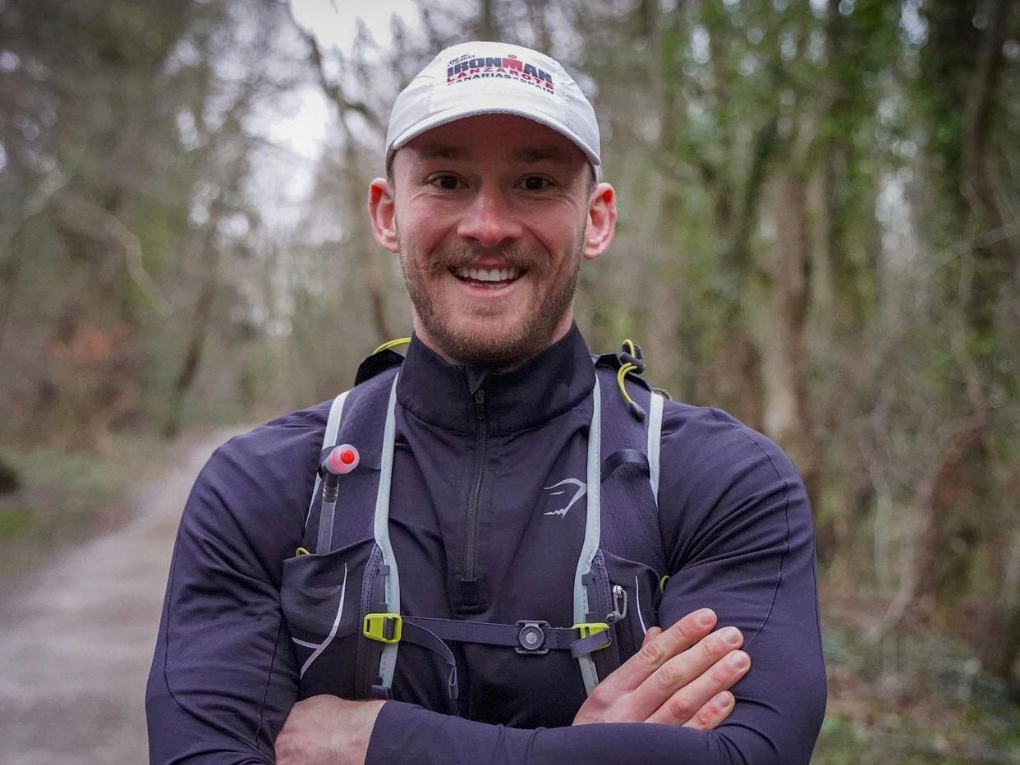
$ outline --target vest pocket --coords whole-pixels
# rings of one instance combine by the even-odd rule
[[[355,670],[358,642],[361,632],[361,606],[363,585],[367,563],[375,545],[374,539],[368,539],[322,555],[300,555],[284,561],[281,588],[281,606],[290,634],[300,674],[299,695],[302,699],[322,692],[353,699],[355,692]]]
[[[617,622],[614,628],[621,664],[636,653],[641,647],[645,634],[650,627],[658,625],[658,608],[662,595],[659,586],[659,578],[655,570],[644,564],[623,558],[602,550],[611,590],[620,589],[626,598],[627,610],[626,616]]]

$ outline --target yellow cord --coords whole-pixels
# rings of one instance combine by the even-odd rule
[[[309,555],[310,555],[310,553],[306,548],[302,547],[298,547],[295,554],[296,556]]]
[[[638,368],[636,365],[627,362],[620,367],[618,371],[617,378],[618,386],[623,396],[629,405],[633,402],[625,388],[624,383],[625,375],[629,372]]]
[[[373,354],[378,353],[385,350],[389,350],[395,347],[409,343],[411,339],[410,337],[402,337],[385,342],[376,348],[373,352]]]
[[[636,358],[636,350],[635,345],[631,339],[624,339],[623,345],[628,348],[628,352],[631,356]]]

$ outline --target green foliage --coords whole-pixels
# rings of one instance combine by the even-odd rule
[[[137,483],[151,477],[153,467],[161,462],[155,458],[166,450],[151,437],[123,435],[113,437],[108,441],[106,454],[100,455],[90,451],[70,451],[50,446],[33,446],[0,444],[0,464],[7,464],[22,478],[18,491],[0,496],[0,578],[33,568],[62,546],[81,542],[121,524],[136,511],[131,502],[131,492]]]
[[[933,633],[896,633],[876,643],[866,639],[854,622],[871,610],[868,604],[843,601],[838,610],[830,607],[825,620],[825,650],[830,689],[828,709],[812,761],[812,765],[839,765],[871,761],[904,765],[933,762],[964,765],[1014,762],[1020,754],[1020,710],[1011,702],[1005,682],[982,671],[980,661],[963,645],[944,635]]]

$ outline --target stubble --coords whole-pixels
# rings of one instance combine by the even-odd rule
[[[437,250],[424,262],[405,251],[401,242],[401,261],[404,280],[421,326],[437,346],[436,350],[456,363],[475,367],[505,370],[515,367],[546,348],[555,340],[556,331],[571,308],[577,284],[584,237],[579,237],[569,257],[572,266],[561,283],[551,285],[542,293],[541,298],[514,326],[504,327],[498,334],[481,329],[470,330],[458,327],[450,313],[451,307],[440,305],[435,286],[449,268],[467,268],[477,261],[479,252],[468,248],[453,250]],[[528,271],[524,278],[532,278],[545,285],[553,265],[544,253],[536,253],[523,245],[517,244],[486,252],[497,256],[506,267]],[[502,310],[499,306],[492,306],[492,315]],[[475,315],[485,316],[485,308]]]

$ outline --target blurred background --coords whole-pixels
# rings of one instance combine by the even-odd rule
[[[366,183],[379,173],[387,112],[394,95],[442,46],[467,39],[501,39],[543,49],[563,62],[592,100],[602,125],[605,177],[619,193],[619,232],[609,256],[582,269],[577,320],[593,351],[613,350],[628,336],[644,346],[650,379],[685,402],[723,407],[780,443],[800,466],[814,503],[830,692],[828,712],[814,763],[1020,763],[1020,3],[1010,0],[453,0],[353,3],[342,0],[0,0],[0,583],[8,599],[23,591],[50,556],[120,529],[138,514],[137,487],[158,484],[167,460],[225,428],[236,429],[330,397],[352,384],[357,365],[379,342],[409,333],[409,310],[396,259],[373,244],[365,211]],[[159,593],[169,558],[155,556]]]

